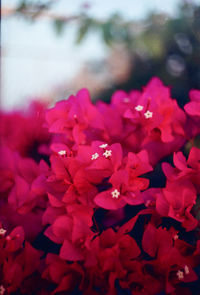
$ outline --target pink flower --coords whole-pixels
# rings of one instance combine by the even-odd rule
[[[27,235],[27,237],[33,239],[42,230],[41,219],[47,199],[46,192],[46,176],[49,172],[49,167],[42,159],[38,165],[32,158],[23,158],[16,152],[12,152],[9,148],[1,147],[0,150],[6,156],[1,160],[0,168],[1,182],[3,182],[2,188],[2,195],[0,199],[0,212],[1,218],[5,218],[7,227],[11,230],[14,226],[23,225]],[[31,226],[32,231],[28,230]],[[37,211],[32,210],[37,209]]]
[[[31,103],[26,112],[15,111],[15,112],[6,113],[1,112],[0,129],[1,144],[6,146],[13,150],[19,151],[20,155],[28,157],[33,155],[37,158],[41,158],[42,148],[48,144],[50,137],[47,130],[44,126],[44,117],[45,105],[35,101]]]
[[[190,138],[195,136],[200,133],[200,92],[199,90],[192,90],[189,92],[190,102],[185,105],[184,108],[186,112],[188,115],[187,129],[187,133]]]
[[[147,226],[143,236],[142,245],[144,250],[151,256],[157,259],[149,263],[151,266],[151,272],[158,276],[162,280],[163,275],[165,276],[166,284],[166,292],[172,292],[176,290],[178,286],[181,282],[189,282],[197,280],[197,276],[193,269],[193,260],[191,256],[188,256],[181,252],[181,248],[184,245],[187,250],[191,247],[189,244],[185,244],[180,240],[174,240],[174,231],[172,227],[168,232],[166,229],[156,228],[153,224],[149,223]]]
[[[90,227],[93,225],[92,218],[93,211],[85,206],[81,205],[72,205],[67,207],[67,213],[65,208],[65,204],[59,204],[55,199],[50,196],[51,203],[54,207],[53,208],[49,207],[46,212],[43,219],[43,223],[52,223],[45,232],[46,236],[56,243],[62,244],[60,251],[60,257],[63,259],[73,261],[83,260],[87,259],[87,251],[89,251],[91,241],[94,234]]]
[[[26,289],[26,280],[34,273],[38,272],[40,263],[39,260],[41,254],[35,249],[26,241],[24,245],[24,232],[22,227],[17,227],[8,235],[0,240],[0,262],[1,276],[0,281],[5,290],[9,295],[11,292],[23,290],[25,293],[31,291],[28,289]],[[35,280],[35,277],[32,277],[32,280]]]
[[[164,172],[166,176],[169,180],[175,181],[178,179],[186,180],[191,182],[195,187],[198,193],[200,190],[199,180],[200,178],[200,162],[199,164],[200,158],[200,149],[196,148],[197,147],[192,147],[191,149],[187,160],[181,152],[176,153],[175,152],[173,157],[175,168],[171,167],[172,166],[167,163],[163,163],[162,166]]]
[[[189,94],[191,102],[190,102],[184,106],[185,111],[189,114],[189,115],[194,116],[200,117],[200,91],[198,90],[191,90]]]
[[[143,198],[139,191],[146,189],[148,186],[149,182],[147,179],[138,177],[145,173],[152,170],[152,168],[148,161],[148,156],[145,150],[137,154],[129,153],[127,159],[125,159],[125,169],[121,169],[113,173],[108,182],[112,185],[112,188],[106,191],[99,193],[95,198],[95,203],[99,206],[106,209],[118,209],[125,206],[127,204],[133,205],[137,205],[143,203]]]
[[[187,231],[194,229],[197,225],[197,221],[190,212],[192,208],[196,201],[196,191],[193,185],[188,181],[184,181],[178,180],[180,181],[172,182],[168,181],[166,187],[162,189],[162,193],[157,193],[156,204],[156,211],[163,216],[168,216],[182,223],[182,226],[186,228]]]
[[[72,292],[76,286],[81,284],[81,283],[84,278],[84,272],[82,268],[79,264],[75,263],[71,264],[68,264],[58,256],[54,254],[48,254],[46,258],[46,262],[47,266],[43,274],[43,278],[47,279],[51,281],[56,284],[57,284],[57,286],[53,292],[53,294],[58,293],[64,291]]]
[[[86,138],[85,130],[89,128],[98,129],[103,129],[103,124],[102,119],[95,107],[91,104],[90,99],[89,93],[87,89],[83,89],[78,92],[76,96],[71,96],[66,100],[61,101],[57,103],[55,107],[49,110],[46,115],[46,119],[49,126],[49,132],[56,133],[62,133],[66,135],[68,140],[73,141],[79,144],[85,142]]]
[[[185,116],[182,110],[178,106],[175,100],[172,100],[170,96],[169,89],[163,86],[162,82],[157,78],[153,78],[148,84],[145,88],[142,94],[138,99],[135,107],[131,111],[130,109],[123,115],[127,118],[132,119],[132,122],[136,124],[141,124],[148,133],[152,131],[156,128],[161,132],[160,140],[164,142],[171,142],[174,138],[174,133],[184,135],[183,124],[185,120]]]
[[[200,148],[192,147],[187,159],[180,150],[189,138],[198,134],[199,113],[198,115],[199,91],[190,92],[191,102],[185,106],[187,116],[171,97],[169,89],[157,78],[153,78],[141,91],[118,91],[113,95],[110,105],[99,101],[95,106],[91,103],[88,91],[83,89],[66,100],[58,102],[54,107],[46,112],[46,131],[44,120],[44,108],[36,105],[27,112],[27,116],[19,112],[3,116],[0,131],[2,137],[0,171],[0,293],[10,294],[14,293],[44,295],[76,292],[76,288],[85,295],[95,295],[99,294],[116,295],[121,287],[127,289],[134,295],[152,295],[164,292],[171,294],[191,293],[187,283],[198,280],[196,270],[200,257],[200,244],[198,240],[198,208],[200,188]],[[173,154],[174,167],[168,163],[162,163],[162,168],[166,177],[166,183],[153,185],[159,169],[155,166],[164,156]],[[193,238],[191,246],[186,241],[190,234]],[[44,250],[43,256],[34,247]],[[168,229],[167,221],[175,225]],[[40,160],[42,153],[47,162]],[[197,237],[192,233],[197,232]]]

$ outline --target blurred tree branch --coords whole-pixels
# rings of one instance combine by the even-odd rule
[[[49,11],[52,6],[59,2],[55,0],[44,1],[40,0],[35,1],[31,0],[22,0],[17,7],[13,8],[6,7],[2,7],[2,17],[22,16],[26,19],[34,21],[38,19],[45,18],[53,22],[54,27],[57,34],[61,34],[68,23],[74,21],[76,22],[78,28],[76,42],[78,43],[82,42],[89,32],[94,30],[100,33],[105,44],[110,46],[114,43],[123,43],[127,48],[131,50],[134,43],[134,48],[148,47],[152,55],[159,55],[166,49],[162,48],[163,38],[166,39],[167,35],[171,35],[175,29],[183,30],[184,26],[190,28],[195,38],[197,38],[200,42],[200,8],[192,2],[183,1],[179,10],[179,17],[176,19],[170,19],[167,15],[155,13],[150,14],[144,21],[126,21],[117,13],[112,14],[108,19],[102,20],[97,19],[88,15],[87,10],[89,8],[89,4],[85,3],[81,8],[79,13],[75,15],[60,15]]]
[[[131,41],[132,29],[133,23],[129,21],[124,21],[119,14],[112,14],[109,19],[103,20],[99,20],[88,16],[85,10],[89,8],[89,6],[85,4],[82,8],[82,11],[78,14],[69,16],[56,14],[48,11],[51,6],[55,4],[55,0],[50,1],[43,3],[40,1],[36,2],[23,0],[17,7],[13,8],[6,7],[2,7],[2,17],[22,16],[26,19],[35,20],[39,19],[44,18],[48,19],[52,21],[55,29],[58,34],[62,34],[65,25],[72,21],[76,21],[78,26],[78,32],[76,42],[81,43],[90,30],[99,30],[101,33],[104,41],[107,45],[111,45],[113,42],[118,41],[124,42],[124,37],[127,41]]]

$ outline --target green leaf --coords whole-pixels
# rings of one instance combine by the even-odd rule
[[[107,22],[102,25],[102,29],[103,39],[106,44],[110,46],[113,40],[112,31],[112,26],[111,22]]]
[[[92,23],[91,19],[87,18],[85,19],[83,19],[79,28],[78,33],[76,40],[77,45],[78,44],[81,43],[87,34],[92,25]]]
[[[57,19],[56,20],[55,19],[53,23],[54,27],[54,28],[57,34],[60,35],[62,34],[64,29],[65,23],[63,20]]]

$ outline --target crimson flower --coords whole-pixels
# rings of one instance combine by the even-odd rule
[[[163,216],[168,216],[182,223],[182,226],[186,228],[187,231],[194,229],[197,225],[197,221],[190,212],[192,208],[196,202],[196,191],[194,187],[191,182],[187,181],[183,181],[179,180],[180,181],[173,182],[167,181],[166,187],[162,189],[162,192],[157,194],[156,203],[156,209],[159,214]]]

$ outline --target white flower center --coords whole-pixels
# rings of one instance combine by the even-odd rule
[[[0,295],[3,295],[5,293],[5,289],[2,284],[0,287]]]
[[[103,157],[104,156],[107,158],[112,155],[112,151],[111,150],[107,150],[103,153]]]
[[[178,270],[177,275],[179,280],[185,279],[184,278],[184,272],[180,270]]]
[[[189,274],[190,270],[189,272],[189,268],[186,264],[184,268],[185,274]]]
[[[57,153],[62,156],[65,155],[66,155],[66,151],[65,150],[61,150]]]
[[[91,160],[94,160],[98,158],[99,156],[99,154],[98,153],[94,153],[91,158]]]
[[[102,144],[98,147],[103,148],[105,148],[109,145],[105,143],[106,144]]]
[[[143,106],[139,105],[138,104],[135,108],[136,111],[142,111],[143,110]]]
[[[173,239],[176,240],[179,238],[178,234],[174,235]]]
[[[6,232],[6,230],[2,228],[0,228],[0,235],[4,235]]]
[[[144,115],[146,119],[151,118],[152,118],[153,114],[153,112],[150,112],[148,109],[144,114]]]
[[[112,198],[114,198],[118,199],[120,194],[120,193],[116,188],[115,190],[111,192],[112,196]]]

